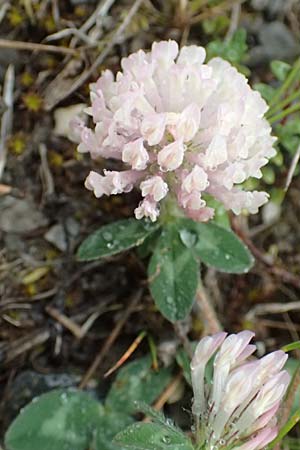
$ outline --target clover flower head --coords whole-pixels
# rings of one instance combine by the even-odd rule
[[[210,450],[216,450],[227,447],[237,450],[260,450],[275,438],[278,432],[276,425],[276,413],[290,381],[290,377],[286,370],[282,370],[288,356],[282,351],[276,351],[256,360],[248,361],[248,357],[256,350],[256,346],[249,343],[255,333],[248,331],[243,331],[239,333],[228,335],[224,332],[203,338],[196,348],[191,365],[192,384],[194,393],[193,412],[196,418],[200,423],[201,436],[204,447]],[[213,370],[212,383],[206,383],[205,379],[207,364],[213,357]]]
[[[270,125],[263,116],[267,109],[267,105],[258,92],[251,90],[246,78],[227,62],[220,58],[215,58],[205,64],[205,48],[194,45],[184,47],[179,50],[176,41],[153,42],[150,53],[140,50],[121,60],[122,71],[118,72],[115,79],[111,71],[105,70],[96,83],[91,85],[91,106],[85,110],[93,119],[93,130],[78,119],[72,123],[73,135],[79,143],[79,152],[89,152],[93,159],[112,158],[122,161],[127,169],[123,171],[107,171],[102,175],[91,172],[86,181],[86,187],[94,192],[97,197],[128,192],[135,186],[140,188],[143,199],[135,211],[136,218],[148,217],[155,222],[160,213],[159,203],[168,196],[176,199],[179,207],[187,216],[200,221],[207,221],[213,217],[215,210],[206,204],[208,196],[212,196],[223,204],[225,208],[239,215],[243,209],[255,214],[269,197],[265,192],[247,192],[239,186],[250,177],[261,178],[261,169],[275,153]]]

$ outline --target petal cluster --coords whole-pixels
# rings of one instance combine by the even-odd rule
[[[287,359],[287,355],[281,350],[265,355],[263,358],[249,361],[248,358],[256,349],[255,345],[248,344],[254,335],[251,331],[243,331],[237,334],[226,335],[225,331],[203,338],[196,348],[191,365],[192,382],[194,393],[193,412],[200,424],[201,435],[204,447],[210,450],[216,450],[228,447],[238,450],[260,450],[277,436],[276,413],[288,386],[290,379],[288,372],[282,369]],[[211,383],[206,383],[207,363],[213,359],[213,374]]]
[[[73,135],[78,139],[80,152],[89,152],[93,159],[112,158],[122,161],[125,166],[125,172],[106,172],[102,175],[91,172],[85,186],[95,192],[96,197],[130,191],[134,186],[140,187],[143,199],[135,211],[136,218],[148,217],[155,221],[159,214],[159,204],[167,195],[176,199],[179,207],[188,216],[196,220],[205,221],[213,217],[214,210],[206,205],[208,196],[212,196],[238,215],[243,209],[255,214],[268,197],[265,192],[246,192],[239,186],[250,177],[261,178],[261,169],[275,153],[270,126],[263,116],[268,107],[259,93],[251,89],[246,78],[227,62],[217,57],[205,64],[205,49],[194,45],[179,49],[176,41],[153,42],[150,53],[140,50],[121,60],[122,71],[118,72],[115,78],[109,70],[104,71],[96,83],[91,85],[91,106],[85,110],[92,117],[93,125],[91,129],[78,119],[72,123]]]

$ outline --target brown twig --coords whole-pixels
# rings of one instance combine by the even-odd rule
[[[300,289],[300,278],[287,270],[287,269],[274,265],[274,263],[269,257],[259,250],[247,236],[234,226],[233,227],[234,229],[242,240],[243,240],[257,260],[261,261],[265,265],[268,267],[268,270],[283,281],[292,285],[298,289]]]
[[[68,55],[78,55],[80,51],[66,47],[50,45],[30,42],[17,41],[4,39],[0,39],[0,48],[6,48],[19,50],[32,51],[36,51],[40,52],[40,51],[56,53]]]
[[[93,375],[111,347],[119,335],[122,329],[126,323],[128,319],[134,310],[142,295],[142,290],[139,290],[133,297],[130,302],[128,307],[121,318],[116,324],[110,335],[109,335],[104,344],[97,355],[80,382],[79,387],[81,389],[85,387],[90,379]]]
[[[5,363],[6,363],[14,359],[18,356],[34,347],[41,345],[49,339],[50,335],[50,331],[46,329],[47,330],[41,330],[37,332],[27,335],[26,340],[22,337],[13,342],[6,351]]]
[[[45,109],[50,110],[60,102],[69,96],[75,91],[81,87],[91,76],[96,69],[100,66],[124,33],[126,29],[129,24],[144,0],[135,0],[133,4],[127,14],[125,18],[116,31],[114,35],[106,44],[103,50],[95,60],[91,66],[75,79],[71,82],[70,86],[65,86],[65,90],[60,93],[59,97],[53,99],[51,95],[51,100],[50,101],[49,93],[51,94],[52,86],[52,82],[47,88],[45,94]]]
[[[196,299],[197,303],[200,308],[204,322],[205,327],[204,334],[213,334],[222,330],[221,324],[206,292],[204,288],[200,282],[196,294]]]
[[[281,429],[287,422],[291,414],[292,409],[295,399],[300,383],[300,366],[298,366],[290,384],[288,390],[284,403],[279,420],[278,428]],[[272,449],[276,450],[280,450],[281,448],[281,444],[279,443]]]
[[[193,354],[193,350],[192,349],[191,344],[187,336],[187,333],[183,326],[184,325],[180,322],[173,323],[174,329],[182,344],[189,357],[192,358]]]
[[[119,359],[104,375],[104,379],[110,375],[116,370],[123,365],[132,354],[137,348],[147,334],[144,330],[137,337],[122,356]]]
[[[296,169],[297,165],[299,161],[300,155],[300,145],[299,145],[295,154],[292,160],[287,176],[284,189],[285,191],[286,193],[290,185]]]
[[[76,324],[75,322],[55,308],[51,307],[52,306],[47,306],[46,308],[46,312],[54,319],[58,321],[61,325],[70,331],[77,339],[81,339],[84,335],[84,332],[81,327]]]
[[[281,314],[290,311],[296,310],[300,310],[300,301],[296,301],[298,302],[278,303],[272,303],[258,304],[248,311],[245,317],[247,321],[248,320],[253,320],[256,316],[260,315],[269,314]]]
[[[13,115],[14,93],[15,77],[15,71],[13,65],[9,65],[6,72],[4,80],[3,93],[3,102],[6,108],[2,116],[1,122],[0,133],[0,179],[2,178],[3,172],[5,168],[7,155],[7,149],[6,140],[10,133],[12,129]]]
[[[171,381],[156,401],[153,406],[153,410],[154,409],[158,411],[161,410],[170,398],[174,393],[180,384],[182,379],[182,374],[180,371]]]

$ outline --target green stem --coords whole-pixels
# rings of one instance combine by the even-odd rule
[[[283,119],[287,116],[291,114],[300,110],[300,103],[298,103],[282,111],[276,115],[271,117],[268,119],[270,123],[271,124],[272,124]]]
[[[292,343],[286,345],[281,348],[282,351],[287,352],[298,349],[300,349],[300,341],[296,341]]]
[[[294,65],[294,66],[284,82],[281,86],[277,91],[272,100],[270,103],[270,108],[274,106],[276,103],[289,88],[297,76],[298,72],[300,69],[300,58],[299,58]]]
[[[273,107],[268,110],[265,116],[268,118],[270,117],[277,112],[281,110],[290,103],[297,99],[299,96],[300,98],[300,90],[295,90],[297,91],[287,97],[279,103]]]
[[[269,444],[268,449],[270,449],[274,447],[279,443],[300,420],[300,409],[298,409],[290,418],[287,422],[282,428],[279,432],[276,438]]]

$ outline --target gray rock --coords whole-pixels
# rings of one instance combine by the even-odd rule
[[[30,200],[25,199],[23,200],[8,196],[0,200],[0,229],[3,231],[13,233],[27,233],[35,230],[40,227],[46,226],[48,222],[47,218],[38,210],[36,205]]]
[[[62,224],[56,224],[51,227],[44,236],[46,240],[63,252],[67,250],[68,246],[68,238],[71,245],[73,242],[73,238],[77,236],[80,230],[80,226],[77,221],[70,217],[66,221],[66,228],[64,228]],[[68,234],[66,237],[66,230]]]
[[[79,377],[72,374],[65,373],[57,374],[41,374],[30,370],[26,370],[18,375],[15,379],[10,391],[9,405],[7,413],[11,418],[14,418],[21,408],[28,404],[33,398],[53,389],[59,388],[63,389],[67,388],[76,387],[79,381]]]
[[[259,40],[261,45],[253,48],[249,54],[249,65],[254,66],[261,64],[267,63],[275,59],[283,60],[287,61],[292,60],[300,53],[300,45],[296,40],[288,27],[281,22],[277,21],[269,23],[264,23],[260,28],[258,35]]]
[[[279,14],[284,12],[291,7],[294,0],[252,0],[251,2],[251,6],[255,9],[259,11],[267,10],[270,14],[274,15]]]

